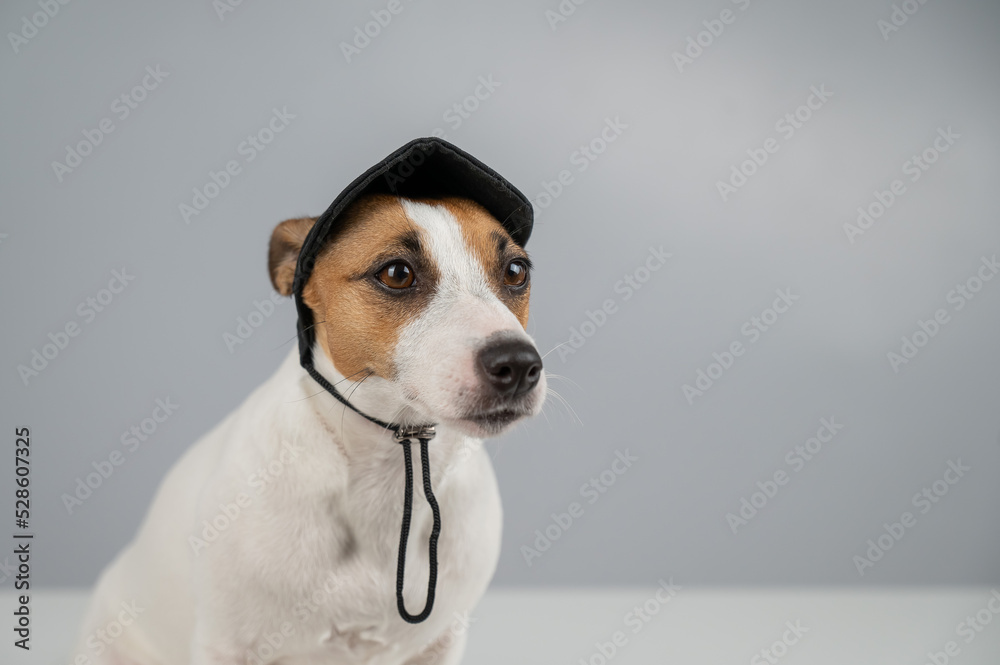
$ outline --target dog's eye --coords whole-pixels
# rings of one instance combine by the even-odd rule
[[[528,272],[526,264],[520,260],[514,260],[506,267],[504,278],[504,285],[515,287],[523,286],[527,279]]]
[[[410,266],[403,262],[394,262],[385,266],[378,272],[377,276],[380,281],[387,286],[394,289],[403,289],[412,286],[415,280],[415,276],[413,271]]]

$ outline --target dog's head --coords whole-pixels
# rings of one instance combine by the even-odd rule
[[[317,349],[340,375],[342,388],[362,379],[416,419],[451,424],[474,436],[496,435],[520,418],[538,413],[544,400],[546,381],[537,349],[524,329],[528,318],[531,264],[526,253],[495,218],[477,203],[461,198],[411,199],[381,194],[359,199],[346,211],[334,237],[321,250],[301,296],[314,315]],[[269,268],[273,286],[284,295],[291,295],[298,254],[315,218],[286,220],[277,226],[270,241]]]

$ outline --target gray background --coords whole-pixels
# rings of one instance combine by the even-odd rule
[[[504,545],[497,585],[645,584],[669,576],[684,584],[801,584],[988,583],[1000,581],[1000,423],[997,380],[1000,279],[989,283],[959,312],[946,295],[998,250],[998,4],[929,1],[886,41],[876,23],[890,18],[892,2],[691,2],[587,2],[553,30],[545,14],[557,1],[480,4],[402,0],[403,10],[348,64],[339,47],[387,3],[244,2],[220,19],[211,3],[88,2],[65,5],[18,51],[1,44],[4,215],[0,227],[0,383],[4,447],[13,445],[15,425],[32,427],[34,580],[43,585],[87,585],[132,535],[162,475],[185,449],[269,376],[294,345],[294,309],[285,301],[231,354],[223,338],[271,292],[265,269],[266,240],[278,220],[321,211],[354,176],[406,141],[438,130],[509,178],[533,199],[566,168],[575,180],[541,212],[529,247],[536,265],[530,330],[544,353],[566,341],[607,298],[619,308],[574,354],[552,352],[545,361],[568,408],[553,398],[543,415],[490,444],[506,509]],[[704,395],[689,405],[681,389],[741,335],[741,325],[770,305],[780,287],[800,298]],[[70,515],[60,498],[121,445],[121,433],[151,415],[157,398],[169,397],[181,407]],[[735,535],[725,517],[779,468],[790,472],[790,482]],[[842,227],[897,177],[907,192],[853,245]],[[885,356],[942,307],[952,320],[897,374]],[[188,225],[177,208],[232,158],[243,171]],[[725,203],[715,185],[770,136],[781,148]],[[906,510],[916,514],[916,525],[861,577],[853,560]],[[26,387],[16,369],[71,320],[81,333]],[[784,455],[831,416],[846,426],[799,473],[791,472]],[[107,116],[116,129],[60,183],[50,166]],[[672,56],[726,7],[737,17],[694,62],[679,72]],[[529,567],[521,551],[575,500],[585,513]],[[296,117],[252,163],[236,153],[240,142],[266,125],[276,106]],[[924,516],[910,501],[957,459],[972,469]],[[961,138],[912,184],[901,166],[949,126]],[[627,302],[614,286],[661,244],[673,257]],[[88,324],[76,309],[124,266],[135,280]],[[774,126],[822,84],[834,95],[787,141]],[[170,75],[123,121],[110,108],[156,64]],[[579,490],[626,449],[639,460],[591,505]],[[583,173],[571,160],[573,152],[599,135],[608,117],[628,126]],[[489,76],[501,85],[456,129],[444,115]],[[17,32],[39,5],[18,0],[0,9],[2,32]],[[13,497],[12,453],[0,455],[0,497]]]

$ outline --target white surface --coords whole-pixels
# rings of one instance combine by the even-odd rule
[[[472,617],[466,665],[569,663],[603,664],[595,643],[611,642],[616,631],[624,633],[624,643],[608,662],[616,665],[680,663],[702,665],[751,663],[753,656],[784,636],[789,621],[809,630],[776,661],[784,665],[876,665],[928,663],[928,651],[942,652],[951,639],[962,651],[947,662],[962,665],[998,665],[1000,661],[1000,617],[988,609],[992,588],[913,587],[871,590],[682,588],[664,604],[655,600],[655,588],[556,590],[492,589]],[[13,648],[10,630],[4,630],[3,664],[70,664],[69,654],[86,595],[77,591],[45,591],[32,594],[33,638],[30,654]],[[955,632],[960,623],[982,611],[992,619],[969,643]],[[647,602],[659,610],[637,633],[628,613]],[[3,616],[11,617],[15,597],[9,589],[0,595]],[[757,662],[770,662],[762,656]]]

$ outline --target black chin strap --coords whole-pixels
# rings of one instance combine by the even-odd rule
[[[396,588],[397,607],[401,618],[410,623],[420,623],[430,615],[434,604],[437,575],[437,542],[441,526],[439,508],[431,487],[428,448],[429,438],[434,436],[434,427],[424,428],[418,439],[420,444],[423,485],[426,499],[433,513],[433,524],[428,544],[429,558],[429,578],[425,606],[419,614],[412,615],[406,611],[403,594],[406,549],[412,510],[412,492],[413,478],[410,442],[411,438],[403,438],[404,433],[396,432],[396,442],[404,443],[405,477],[404,509],[402,521],[398,554]],[[427,429],[430,437],[425,438]]]
[[[351,403],[309,363],[305,368],[317,383],[344,405],[376,425],[393,432],[395,441],[403,446],[405,469],[404,503],[397,563],[396,590],[397,606],[400,616],[409,623],[419,623],[427,619],[433,608],[437,578],[437,543],[441,525],[439,507],[431,487],[428,445],[436,433],[434,425],[407,426],[385,422],[360,411]],[[412,457],[410,444],[415,438],[420,444],[422,476],[424,493],[433,515],[433,524],[428,544],[429,560],[429,577],[425,606],[419,614],[413,615],[406,610],[403,594],[406,550],[412,515],[413,473]]]

